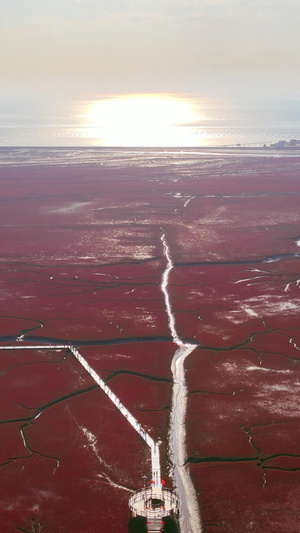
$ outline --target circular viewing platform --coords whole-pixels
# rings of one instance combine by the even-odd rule
[[[161,519],[170,515],[177,515],[178,511],[178,496],[170,489],[165,488],[159,489],[150,487],[146,487],[135,492],[130,496],[128,504],[133,517],[138,516],[146,517],[148,519]]]

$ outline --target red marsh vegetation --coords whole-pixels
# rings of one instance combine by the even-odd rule
[[[299,321],[300,267],[299,158],[249,157],[242,155],[176,153],[173,157],[163,154],[154,159],[138,160],[97,163],[9,166],[1,168],[0,253],[1,291],[0,345],[59,343],[74,342],[87,360],[155,440],[161,439],[162,471],[171,476],[167,442],[172,388],[170,365],[176,346],[172,342],[160,281],[166,265],[161,239],[164,231],[174,267],[170,273],[168,290],[179,336],[197,342],[197,347],[185,362],[188,394],[187,429],[187,464],[196,488],[204,530],[210,533],[246,532],[293,533],[299,529],[299,439],[300,425],[298,401],[300,345]],[[144,474],[150,479],[150,455],[144,443],[68,350],[8,350],[0,352],[1,384],[1,473],[0,530],[6,532],[43,530],[52,533],[112,531],[122,533],[127,530],[129,514],[127,504],[129,492],[142,486]]]

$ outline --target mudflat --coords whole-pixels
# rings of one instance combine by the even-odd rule
[[[186,438],[186,461],[198,498],[203,529],[212,533],[236,532],[293,533],[299,529],[299,441],[300,425],[298,399],[300,344],[299,322],[300,248],[300,157],[247,156],[242,150],[235,153],[198,153],[194,151],[122,151],[88,159],[64,160],[48,157],[47,162],[26,160],[1,166],[0,255],[1,287],[0,345],[45,343],[45,350],[1,350],[1,423],[0,530],[10,532],[29,529],[34,524],[50,532],[75,533],[111,530],[122,533],[128,529],[130,491],[140,488],[145,474],[150,484],[150,455],[145,444],[67,350],[49,351],[46,344],[72,342],[154,439],[161,440],[162,469],[168,486],[172,486],[172,469],[168,439],[172,393],[171,363],[175,350],[161,285],[166,263],[161,237],[165,235],[173,266],[169,276],[168,292],[179,338],[198,345],[185,360],[187,395]]]

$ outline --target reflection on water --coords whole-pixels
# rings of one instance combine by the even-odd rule
[[[121,95],[105,98],[99,98],[85,104],[85,109],[80,117],[92,135],[104,146],[189,146],[193,141],[194,130],[183,126],[186,125],[194,125],[205,118],[197,99],[187,98],[183,96],[167,94],[133,94],[131,95]]]
[[[251,127],[229,126],[174,126],[166,128],[158,135],[151,138],[148,143],[139,142],[135,135],[131,142],[116,142],[122,140],[117,137],[115,142],[107,142],[109,138],[104,130],[96,127],[48,126],[16,127],[0,127],[0,146],[35,146],[82,147],[113,146],[118,147],[122,146],[135,147],[147,146],[152,147],[194,147],[233,146],[239,144],[261,145],[265,143],[274,143],[280,140],[300,139],[300,126],[290,123],[271,127],[266,125],[255,126]]]
[[[300,100],[273,102],[266,101],[247,105],[210,99],[158,94],[159,95],[129,95],[82,101],[73,106],[69,103],[61,110],[62,104],[50,115],[39,108],[35,112],[30,108],[29,116],[22,114],[22,109],[16,109],[15,115],[8,119],[0,105],[0,146],[109,147],[209,147],[214,146],[274,143],[280,140],[300,139]]]

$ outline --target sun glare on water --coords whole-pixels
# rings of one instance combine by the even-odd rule
[[[83,117],[86,127],[93,132],[92,136],[98,145],[107,146],[187,146],[195,144],[195,132],[191,124],[196,123],[200,117],[195,104],[191,101],[180,97],[165,95],[133,95],[119,96],[95,100],[89,103]]]

